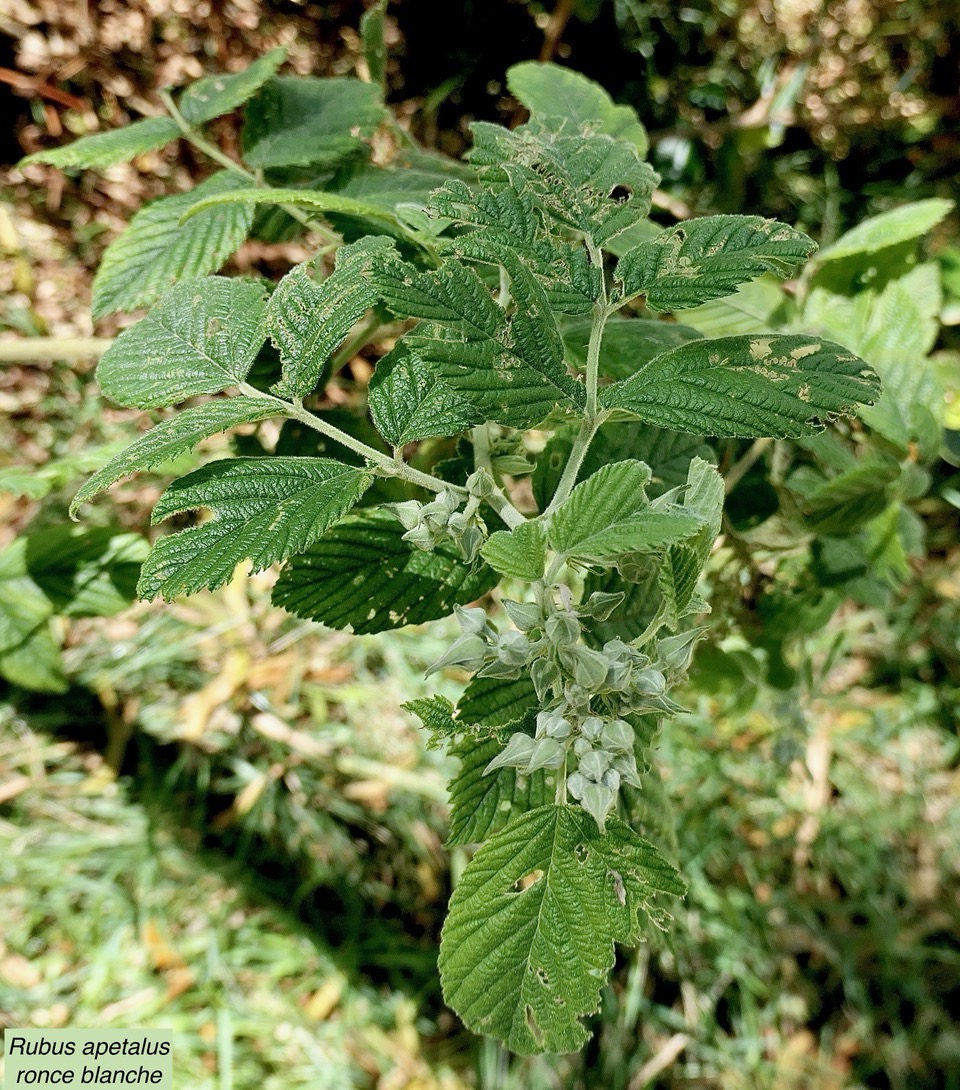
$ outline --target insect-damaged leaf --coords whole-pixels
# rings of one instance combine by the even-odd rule
[[[699,434],[736,437],[796,437],[819,429],[826,418],[835,414],[849,414],[859,404],[872,404],[880,386],[876,374],[853,353],[834,343],[799,335],[729,336],[713,340],[693,341],[653,359],[628,380],[603,389],[600,398],[604,407],[622,409],[651,424]]]
[[[517,818],[484,845],[468,865],[453,896],[443,933],[439,963],[445,999],[471,1030],[498,1038],[511,1050],[521,1054],[576,1051],[588,1037],[582,1018],[598,1010],[601,989],[614,960],[614,942],[637,943],[653,908],[652,899],[658,893],[680,896],[685,890],[676,871],[656,849],[613,816],[602,835],[586,812],[566,806],[544,805]]]

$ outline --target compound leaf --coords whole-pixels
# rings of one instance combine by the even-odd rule
[[[140,408],[166,407],[200,394],[213,394],[243,382],[266,336],[263,285],[250,280],[211,277],[181,282],[169,290],[143,320],[119,335],[100,361],[96,376],[103,393],[118,404]]]
[[[83,137],[64,146],[34,153],[21,160],[19,167],[37,163],[44,163],[63,169],[90,169],[107,167],[117,163],[129,161],[145,153],[159,148],[176,139],[181,135],[179,127],[171,118],[157,117],[137,121],[124,127]]]
[[[644,490],[651,476],[649,467],[635,460],[627,460],[606,466],[576,486],[570,496],[553,514],[548,531],[548,543],[561,554],[579,559],[600,561],[627,553],[660,548],[695,534],[704,525],[697,515],[677,508],[651,508]]]
[[[692,308],[709,301],[734,293],[741,284],[767,272],[785,276],[816,249],[816,244],[804,234],[782,223],[755,216],[720,215],[691,220],[678,225],[623,254],[616,267],[615,277],[621,283],[621,301],[643,294],[648,307],[655,311],[668,311]]]
[[[280,353],[283,367],[282,378],[274,389],[285,397],[303,397],[314,389],[332,352],[344,339],[352,327],[377,300],[376,288],[371,275],[376,261],[391,244],[387,238],[371,237],[340,249],[334,272],[319,283],[311,277],[311,262],[300,264],[284,277],[271,297],[267,310],[267,329]]]
[[[471,1030],[495,1037],[516,1053],[571,1052],[581,1048],[588,1036],[581,1019],[599,1009],[601,988],[614,961],[614,941],[633,945],[640,940],[656,894],[683,895],[684,888],[675,869],[649,844],[612,816],[603,835],[586,812],[566,806],[545,805],[518,817],[482,846],[467,867],[454,894],[443,932],[439,962],[444,998]]]
[[[838,345],[800,335],[729,336],[713,340],[693,341],[653,359],[628,380],[605,388],[601,393],[603,406],[625,410],[648,423],[693,433],[737,437],[796,437],[817,430],[828,416],[851,413],[857,405],[875,401],[879,386],[877,376],[860,358]]]
[[[350,78],[310,79],[295,77],[275,77],[266,82],[247,107],[243,134],[244,158],[249,165],[261,168],[297,166],[331,167],[362,150],[362,137],[370,136],[385,115],[379,87]]]
[[[238,396],[214,401],[182,410],[175,416],[158,424],[114,457],[91,477],[76,494],[70,506],[70,512],[73,517],[80,505],[126,476],[160,465],[192,449],[201,440],[241,424],[261,420],[277,414],[283,409],[275,401]]]
[[[136,213],[122,234],[107,248],[93,284],[93,317],[99,318],[117,311],[130,311],[153,302],[177,281],[204,276],[217,270],[247,237],[253,222],[253,209],[245,206],[227,206],[206,211],[181,224],[182,217],[194,204],[210,196],[248,186],[249,182],[227,171],[214,175],[188,192],[156,199]]]
[[[143,598],[193,593],[204,587],[214,589],[230,580],[238,563],[250,559],[254,572],[306,549],[353,506],[371,482],[370,474],[328,458],[275,457],[224,459],[209,464],[172,483],[153,511],[153,522],[188,511],[209,508],[215,516],[204,523],[158,539],[143,569],[138,591]]]
[[[273,592],[274,603],[295,614],[340,630],[350,626],[357,635],[389,630],[448,616],[455,605],[469,603],[491,590],[498,577],[485,565],[466,565],[454,545],[441,544],[432,552],[421,551],[402,539],[403,527],[390,515],[380,510],[346,518],[303,554],[292,558],[282,572]]]
[[[199,125],[230,112],[247,101],[265,82],[273,76],[286,57],[286,49],[281,47],[269,51],[242,71],[230,74],[221,74],[203,78],[189,86],[183,93],[178,104],[179,111],[190,125]]]
[[[404,340],[378,361],[375,374],[368,387],[370,414],[381,435],[394,449],[418,440],[455,434],[480,422],[482,417],[478,409],[466,401],[410,348]]]

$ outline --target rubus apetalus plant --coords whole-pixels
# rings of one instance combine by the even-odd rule
[[[408,705],[462,762],[450,788],[453,844],[479,845],[452,898],[439,959],[445,998],[468,1026],[523,1054],[581,1048],[618,943],[637,943],[685,887],[655,830],[656,783],[646,755],[661,721],[679,708],[669,691],[683,678],[708,605],[697,593],[698,579],[720,528],[724,485],[700,436],[797,437],[877,397],[877,378],[861,359],[830,341],[790,333],[700,339],[693,330],[634,313],[678,311],[718,298],[764,272],[784,276],[813,253],[813,242],[788,226],[753,216],[714,216],[658,231],[646,222],[657,177],[643,159],[647,139],[637,118],[583,78],[550,65],[523,64],[510,73],[512,91],[531,109],[531,120],[514,131],[475,123],[468,169],[406,151],[410,172],[365,163],[362,136],[385,119],[376,88],[353,81],[276,79],[274,55],[240,74],[188,88],[170,114],[39,157],[64,165],[97,166],[183,135],[226,167],[191,192],[146,207],[108,251],[96,283],[97,314],[158,301],[103,357],[97,376],[106,397],[145,410],[184,405],[107,464],[78,492],[73,509],[123,477],[161,464],[214,433],[276,417],[287,419],[271,451],[214,461],[172,483],[154,509],[155,522],[206,508],[207,520],[158,539],[143,566],[139,594],[169,598],[223,585],[244,560],[257,570],[283,562],[273,599],[294,614],[358,633],[378,632],[456,614],[463,633],[433,668],[456,667],[473,675],[456,707],[440,696]],[[279,205],[301,221],[322,213],[328,252],[347,235],[327,276],[320,258],[295,267],[278,283],[210,276],[249,232],[260,204]],[[393,343],[369,384],[369,423],[323,408],[323,391],[334,369],[388,334]],[[231,162],[198,134],[196,127],[246,101],[245,167]],[[302,437],[316,432],[322,457]]]

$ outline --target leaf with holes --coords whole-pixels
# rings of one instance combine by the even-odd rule
[[[653,901],[658,893],[681,897],[685,890],[675,869],[654,848],[614,817],[609,819],[603,835],[585,812],[566,806],[545,805],[520,816],[485,843],[469,863],[452,898],[443,932],[439,962],[444,998],[471,1030],[495,1037],[516,1053],[569,1052],[579,1049],[589,1037],[581,1019],[599,1010],[601,988],[614,962],[614,942],[636,944],[651,916],[659,916]]]
[[[214,589],[230,580],[238,564],[249,559],[255,572],[293,554],[303,552],[352,507],[372,481],[368,473],[330,459],[273,457],[218,460],[180,479],[165,492],[153,511],[153,522],[188,511],[209,508],[214,517],[201,524],[158,539],[143,567],[138,591],[147,600],[162,595],[168,599],[204,588]]]

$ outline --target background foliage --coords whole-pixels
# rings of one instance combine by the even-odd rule
[[[946,1012],[960,999],[957,903],[960,832],[956,733],[960,640],[954,404],[946,404],[947,434],[891,410],[869,421],[877,460],[859,478],[843,431],[814,448],[729,443],[717,452],[729,476],[727,546],[712,559],[715,586],[738,588],[713,604],[719,647],[700,653],[684,716],[662,738],[658,762],[681,822],[675,847],[692,889],[664,943],[621,960],[591,1047],[582,1057],[513,1061],[462,1033],[440,1003],[435,967],[439,921],[463,852],[445,852],[447,758],[428,749],[399,702],[430,691],[421,674],[449,638],[444,624],[354,640],[287,619],[269,605],[269,576],[257,576],[173,607],[127,606],[142,541],[116,531],[141,526],[158,492],[141,482],[98,511],[123,525],[66,534],[58,529],[80,478],[141,429],[140,413],[105,409],[91,389],[87,360],[4,364],[0,512],[5,520],[0,579],[38,634],[28,654],[2,660],[0,1018],[5,1025],[172,1024],[180,1035],[184,1076],[197,1086],[879,1086],[958,1085],[960,1042]],[[957,33],[947,11],[930,4],[645,4],[585,4],[396,4],[387,22],[389,96],[420,139],[458,155],[468,119],[521,117],[502,80],[507,65],[544,54],[582,70],[637,107],[651,130],[663,217],[721,210],[779,215],[828,243],[869,214],[957,191]],[[155,90],[289,46],[294,72],[369,74],[356,31],[362,5],[146,4],[73,6],[12,0],[0,17],[4,116],[16,117],[5,159],[154,112]],[[90,273],[108,241],[148,195],[182,190],[206,165],[183,146],[76,179],[40,165],[4,172],[0,325],[21,336],[89,334]],[[916,333],[916,353],[954,389],[959,256],[950,217],[915,233],[909,253],[886,254],[880,279],[839,258],[784,294],[765,284],[740,307],[783,329],[816,327],[882,366],[888,347],[871,335],[871,313],[894,338]],[[229,270],[279,273],[310,251],[265,231],[235,256]],[[347,412],[361,396],[371,365],[357,356],[329,394]],[[690,324],[716,334],[732,316],[707,306]],[[449,45],[426,55],[424,25]],[[37,557],[62,557],[52,577]]]

